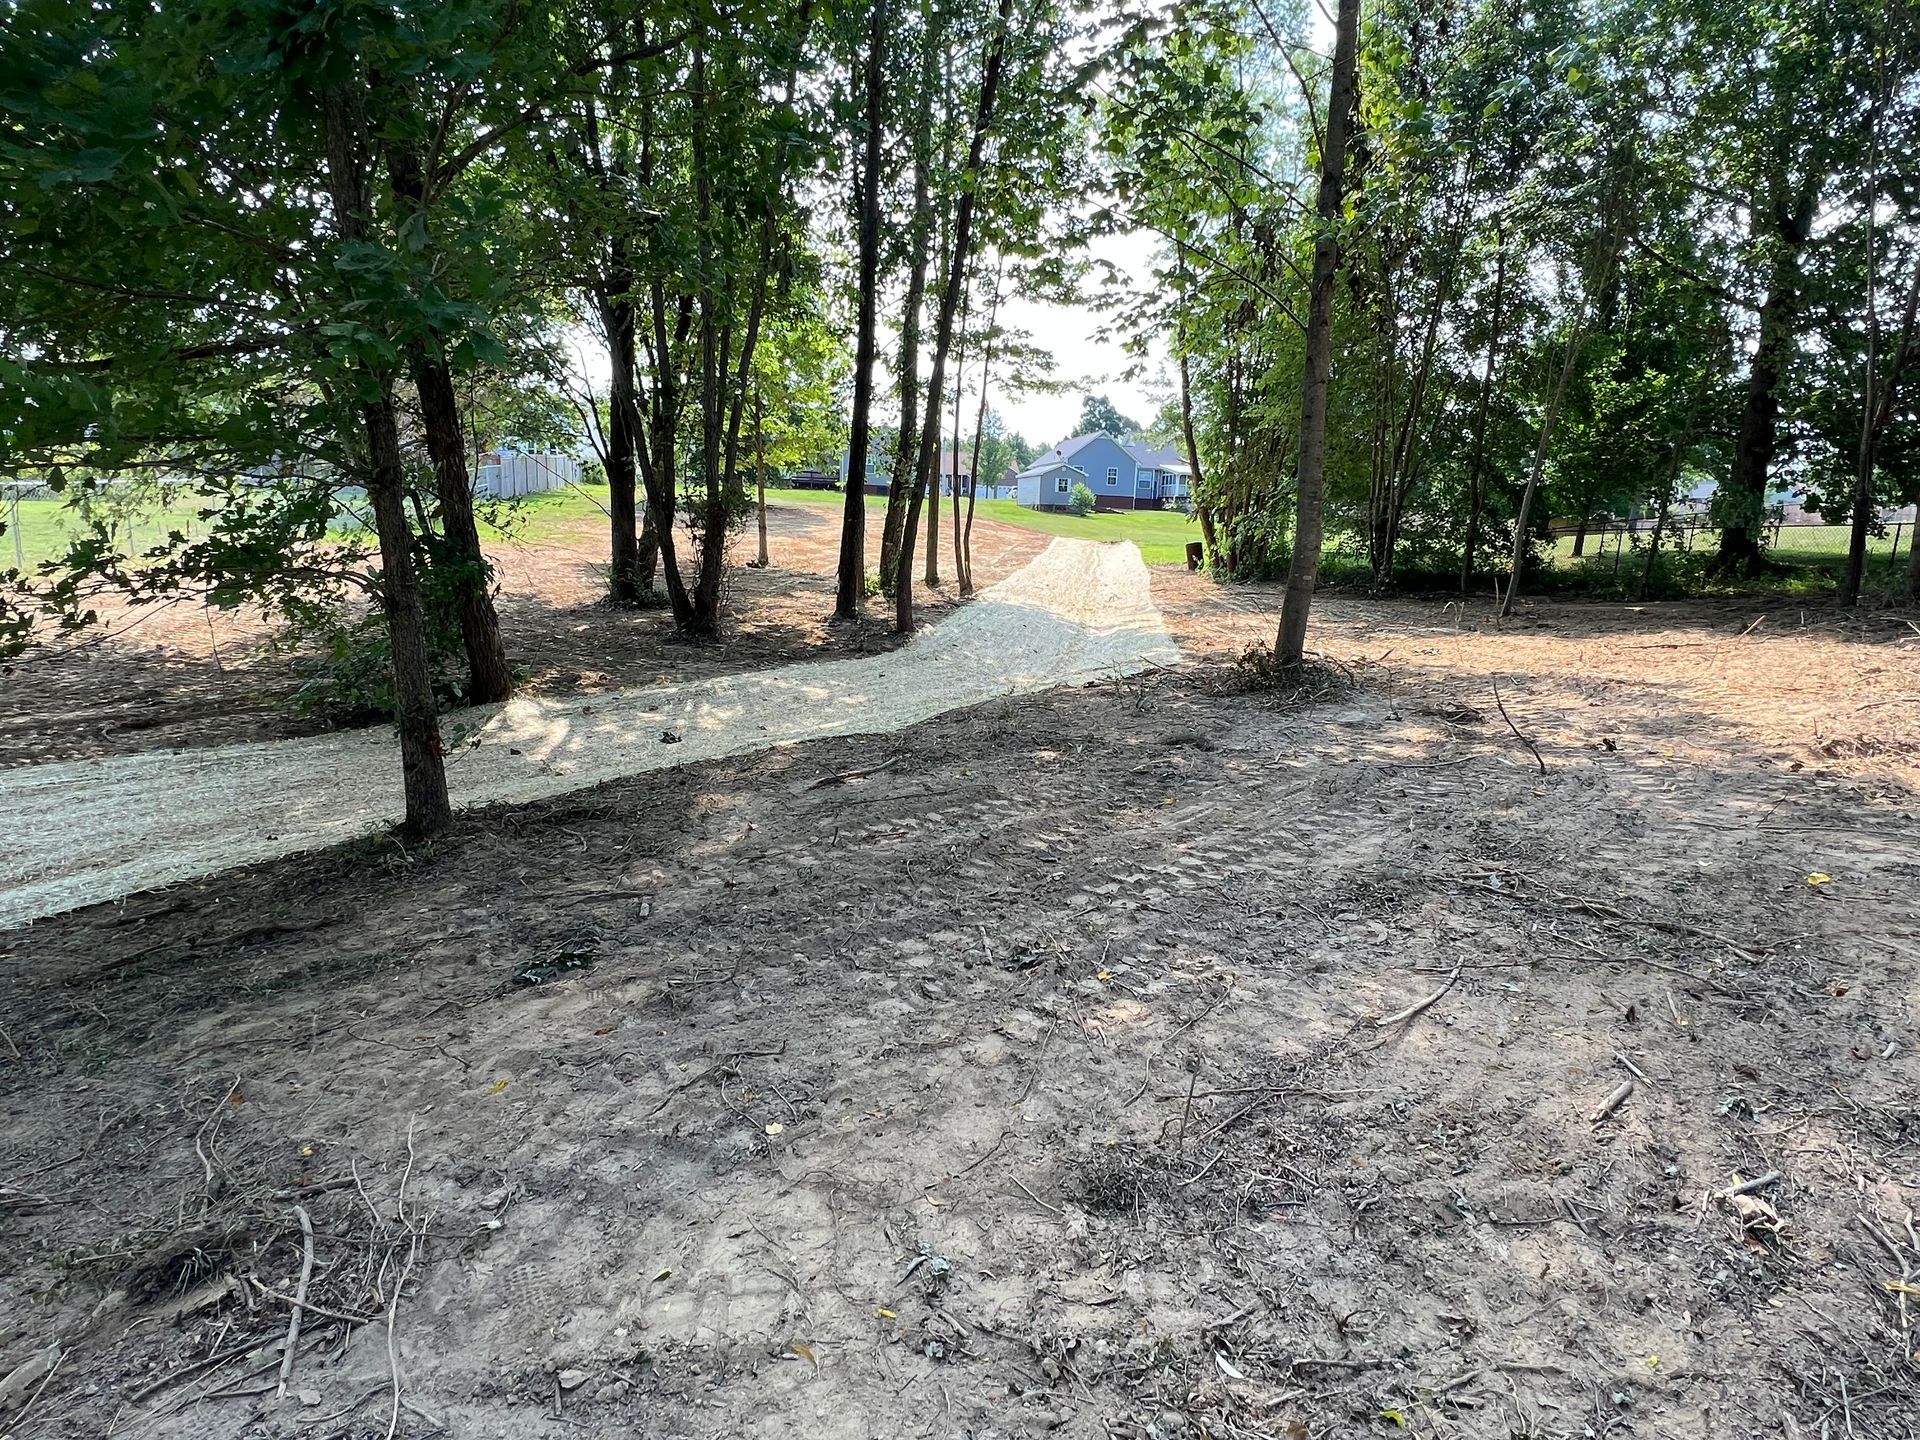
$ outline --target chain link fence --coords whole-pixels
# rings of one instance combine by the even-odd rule
[[[1623,571],[1636,555],[1644,563],[1646,549],[1653,541],[1657,524],[1654,519],[1596,520],[1583,527],[1558,522],[1553,528],[1554,547],[1548,560],[1557,567],[1589,566]],[[1766,552],[1776,561],[1822,567],[1839,566],[1849,553],[1851,526],[1775,517],[1765,531]],[[1881,519],[1868,540],[1867,554],[1869,569],[1892,571],[1907,563],[1915,537],[1916,524],[1912,508]],[[1671,518],[1659,531],[1660,549],[1672,553],[1714,552],[1719,545],[1720,527],[1703,515]]]

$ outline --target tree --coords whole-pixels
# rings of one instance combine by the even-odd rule
[[[1131,440],[1141,436],[1141,428],[1137,423],[1121,414],[1106,395],[1088,395],[1083,398],[1076,434],[1105,434],[1115,439]]]
[[[853,168],[853,192],[857,231],[857,312],[852,411],[834,618],[853,621],[858,615],[865,588],[865,481],[871,436],[870,428],[876,343],[880,232],[880,171],[884,132],[886,50],[888,19],[887,0],[873,0],[866,52],[861,72],[861,153]]]
[[[1322,148],[1316,212],[1320,228],[1315,244],[1306,333],[1306,360],[1302,391],[1296,487],[1297,497],[1292,551],[1275,650],[1275,660],[1282,666],[1302,665],[1309,610],[1317,581],[1322,548],[1326,410],[1331,360],[1334,287],[1341,243],[1335,229],[1343,208],[1347,131],[1356,100],[1356,55],[1360,0],[1339,0],[1330,96]]]

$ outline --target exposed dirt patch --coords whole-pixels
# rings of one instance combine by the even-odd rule
[[[751,569],[752,533],[736,538],[728,583],[730,624],[723,643],[695,647],[675,639],[666,609],[627,611],[602,603],[606,537],[601,527],[586,521],[534,541],[495,546],[501,619],[510,657],[524,675],[522,694],[557,696],[706,676],[822,655],[867,653],[897,643],[883,616],[856,627],[829,627],[838,541],[838,518],[825,507],[769,505],[771,567]],[[330,727],[296,713],[288,701],[299,682],[294,656],[270,653],[271,629],[256,617],[221,613],[186,603],[137,609],[103,603],[104,628],[78,641],[52,644],[17,661],[0,681],[0,766],[314,734]],[[1048,536],[979,520],[974,533],[976,584],[986,585],[1011,573],[1044,548]],[[959,601],[952,581],[937,590],[919,592],[919,613],[932,618]],[[870,554],[878,554],[878,508],[870,509]]]
[[[1878,777],[1920,787],[1920,629],[1908,611],[1842,612],[1785,601],[1620,604],[1525,602],[1512,620],[1501,622],[1487,602],[1371,601],[1343,593],[1317,597],[1311,643],[1378,686],[1436,691],[1440,706],[1463,706],[1496,731],[1506,730],[1492,691],[1497,681],[1514,720],[1558,722],[1577,745],[1604,748],[1629,734],[1674,762],[1715,764],[1737,751],[1762,764],[1872,784]],[[1197,664],[1230,664],[1254,642],[1271,642],[1278,620],[1281,590],[1274,586],[1218,587],[1205,577],[1163,567],[1154,570],[1155,598],[1185,654]]]
[[[56,1340],[67,1349],[23,1433],[54,1436],[382,1436],[392,1415],[386,1313],[395,1296],[405,1398],[458,1435],[1652,1436],[1911,1435],[1920,1298],[1887,1287],[1920,1253],[1905,1221],[1920,1194],[1920,815],[1887,754],[1781,764],[1811,721],[1916,689],[1902,644],[1813,632],[1778,652],[1751,647],[1707,618],[1456,638],[1406,608],[1335,604],[1327,645],[1367,683],[1333,704],[1298,708],[1220,690],[1205,667],[956,712],[888,741],[844,739],[643,777],[524,809],[476,814],[426,852],[376,845],[268,866],[51,921],[5,940],[0,1229],[0,1367]],[[270,1394],[301,1253],[295,1202],[313,1218],[317,1261],[292,1398]],[[1174,574],[1162,589],[1188,644],[1215,632],[1223,662],[1266,618],[1227,614]],[[1771,1170],[1770,1218],[1713,1195]],[[1491,677],[1548,764],[1545,777],[1484,694]],[[1602,1121],[1590,1118],[1637,1071],[1636,1090]],[[530,987],[514,973],[580,956]],[[884,772],[815,785],[895,756]]]

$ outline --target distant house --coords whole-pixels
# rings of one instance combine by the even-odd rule
[[[1075,483],[1085,483],[1102,509],[1188,509],[1191,490],[1191,469],[1177,449],[1120,441],[1102,433],[1070,438],[1039,457],[1015,478],[1015,498],[1024,507],[1036,509],[1067,509]]]
[[[942,442],[939,455],[940,491],[942,495],[967,494],[971,481],[971,445],[963,446],[956,458],[952,441]],[[883,453],[877,449],[869,453],[864,488],[868,494],[884,494],[888,491],[894,457],[890,448]],[[1013,498],[1013,477],[1010,471],[1000,483],[994,483],[991,478],[979,488],[978,499]],[[843,456],[840,468],[843,476],[847,469],[847,457]]]

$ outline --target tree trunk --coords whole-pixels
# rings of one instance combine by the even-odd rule
[[[639,457],[647,507],[647,531],[642,533],[642,581],[650,588],[656,566],[662,575],[677,627],[687,625],[693,608],[679,564],[675,534],[678,476],[678,431],[681,400],[677,374],[678,354],[690,330],[693,310],[686,296],[671,307],[660,279],[651,283],[652,337],[650,347],[654,382],[646,409],[647,442]],[[670,307],[675,316],[670,326],[668,318]]]
[[[911,633],[914,627],[912,592],[912,549],[922,496],[929,482],[937,484],[937,454],[944,371],[964,282],[979,177],[1007,49],[1012,0],[1000,0],[994,34],[985,63],[965,175],[976,178],[961,192],[957,203],[948,268],[939,310],[931,371],[927,387],[928,405],[920,437],[918,480],[912,489],[896,583],[896,629],[901,633]]]
[[[1522,577],[1525,559],[1530,549],[1528,530],[1531,506],[1543,474],[1560,411],[1584,341],[1587,324],[1587,298],[1583,292],[1581,307],[1568,342],[1563,365],[1543,418],[1528,479],[1523,490],[1515,521],[1514,539],[1509,577],[1502,596],[1498,614],[1503,618],[1511,615]]]
[[[505,700],[512,692],[512,677],[490,588],[490,570],[478,534],[457,398],[450,367],[439,349],[440,335],[409,347],[409,359],[421,410],[426,448],[434,475],[445,554],[441,562],[448,570],[469,673],[468,699],[477,704]],[[411,144],[395,141],[384,146],[390,189],[398,207],[419,222],[422,235],[430,235],[425,178],[420,158]]]
[[[1590,521],[1591,511],[1590,503],[1583,503],[1582,513],[1574,531],[1572,555],[1577,558],[1583,556]]]
[[[763,398],[757,385],[754,392],[755,416],[755,448],[757,504],[757,567],[764,569],[770,565],[766,504],[766,465]]]
[[[1909,607],[1920,605],[1920,519],[1918,517],[1909,533],[1909,545],[1908,568],[1902,596],[1903,603]],[[1920,517],[1920,509],[1915,513]]]
[[[1817,199],[1817,183],[1811,174],[1801,187],[1792,211],[1774,216],[1778,250],[1767,294],[1758,315],[1758,343],[1750,365],[1747,390],[1726,496],[1720,504],[1721,538],[1714,569],[1755,574],[1765,566],[1763,539],[1770,470],[1776,452],[1780,386],[1792,347],[1801,305],[1799,261],[1811,234]]]
[[[362,415],[368,458],[366,486],[381,551],[380,596],[388,627],[396,728],[400,739],[405,807],[403,832],[420,837],[443,830],[452,819],[444,765],[444,750],[432,687],[430,651],[404,500],[405,478],[394,403],[384,388],[380,398],[364,403]]]
[[[1220,561],[1211,507],[1200,499],[1202,477],[1199,461],[1191,401],[1190,359],[1185,342],[1185,312],[1183,295],[1181,308],[1177,313],[1177,341],[1179,348],[1179,364],[1178,377],[1182,438],[1189,469],[1188,484],[1189,500],[1199,521],[1205,553],[1209,564],[1217,566]],[[1183,250],[1181,272],[1184,279],[1186,273]]]
[[[1302,664],[1310,608],[1316,586],[1324,535],[1323,506],[1326,410],[1331,364],[1333,304],[1340,245],[1334,228],[1342,213],[1347,130],[1357,97],[1356,44],[1361,0],[1339,0],[1329,107],[1325,126],[1316,209],[1318,222],[1310,290],[1298,455],[1294,538],[1274,657],[1282,667]]]
[[[1916,322],[1920,320],[1920,260],[1916,260],[1908,289],[1899,337],[1888,353],[1886,373],[1876,381],[1871,353],[1863,402],[1863,426],[1856,467],[1854,503],[1847,570],[1840,597],[1843,607],[1857,604],[1864,582],[1867,543],[1873,517],[1873,476],[1878,457],[1880,439],[1893,414],[1896,393],[1914,344]]]
[[[362,402],[361,416],[368,463],[366,486],[381,553],[380,598],[388,629],[395,718],[401,749],[405,809],[403,829],[412,835],[429,835],[446,828],[451,818],[442,742],[436,715],[425,622],[405,506],[405,478],[389,378],[368,373],[363,377],[374,397]],[[323,91],[328,189],[339,239],[350,244],[365,240],[368,229],[364,120],[355,95],[337,82]]]
[[[467,699],[474,704],[495,703],[511,696],[513,682],[490,586],[491,572],[478,535],[457,400],[450,370],[444,361],[416,351],[413,366],[428,453],[435,474],[440,523],[447,553],[438,563],[449,568],[469,676]]]
[[[610,291],[599,306],[606,335],[610,366],[607,472],[609,491],[610,539],[609,597],[622,606],[640,603],[646,592],[641,583],[641,543],[637,473],[640,427],[634,387],[637,364],[637,325],[635,308],[629,295],[632,279],[610,279]]]
[[[953,413],[951,490],[956,542],[956,570],[959,520],[959,503],[962,400],[963,396],[967,313],[971,292],[964,285],[955,358],[955,390]],[[938,551],[940,538],[938,521],[941,482],[936,459],[936,477],[927,511],[925,582],[931,589],[941,583]]]
[[[870,444],[870,420],[876,347],[881,154],[884,128],[884,72],[888,19],[887,0],[875,0],[865,67],[865,118],[864,157],[855,169],[855,195],[858,214],[858,311],[851,422],[834,617],[851,621],[858,617],[865,590],[865,482]]]
[[[962,595],[972,595],[974,588],[971,561],[971,538],[975,509],[985,422],[988,409],[988,395],[1004,260],[1004,254],[996,263],[993,286],[983,341],[982,371],[976,417],[976,426],[969,467],[968,495],[964,528],[959,525],[956,502],[956,554]]]
[[[1484,507],[1484,467],[1485,445],[1491,398],[1493,394],[1498,354],[1503,332],[1507,254],[1499,225],[1496,221],[1497,253],[1493,305],[1486,365],[1477,405],[1468,469],[1469,481],[1469,509],[1464,537],[1460,587],[1461,595],[1468,593],[1479,524]]]
[[[895,592],[900,551],[912,548],[912,540],[902,534],[908,510],[918,498],[913,475],[920,447],[916,424],[919,412],[918,377],[920,331],[928,271],[931,200],[929,182],[931,159],[935,37],[926,35],[919,90],[920,110],[914,137],[914,200],[909,242],[911,257],[908,289],[903,307],[898,375],[900,425],[895,458],[890,476],[879,564],[879,582],[883,593]]]

